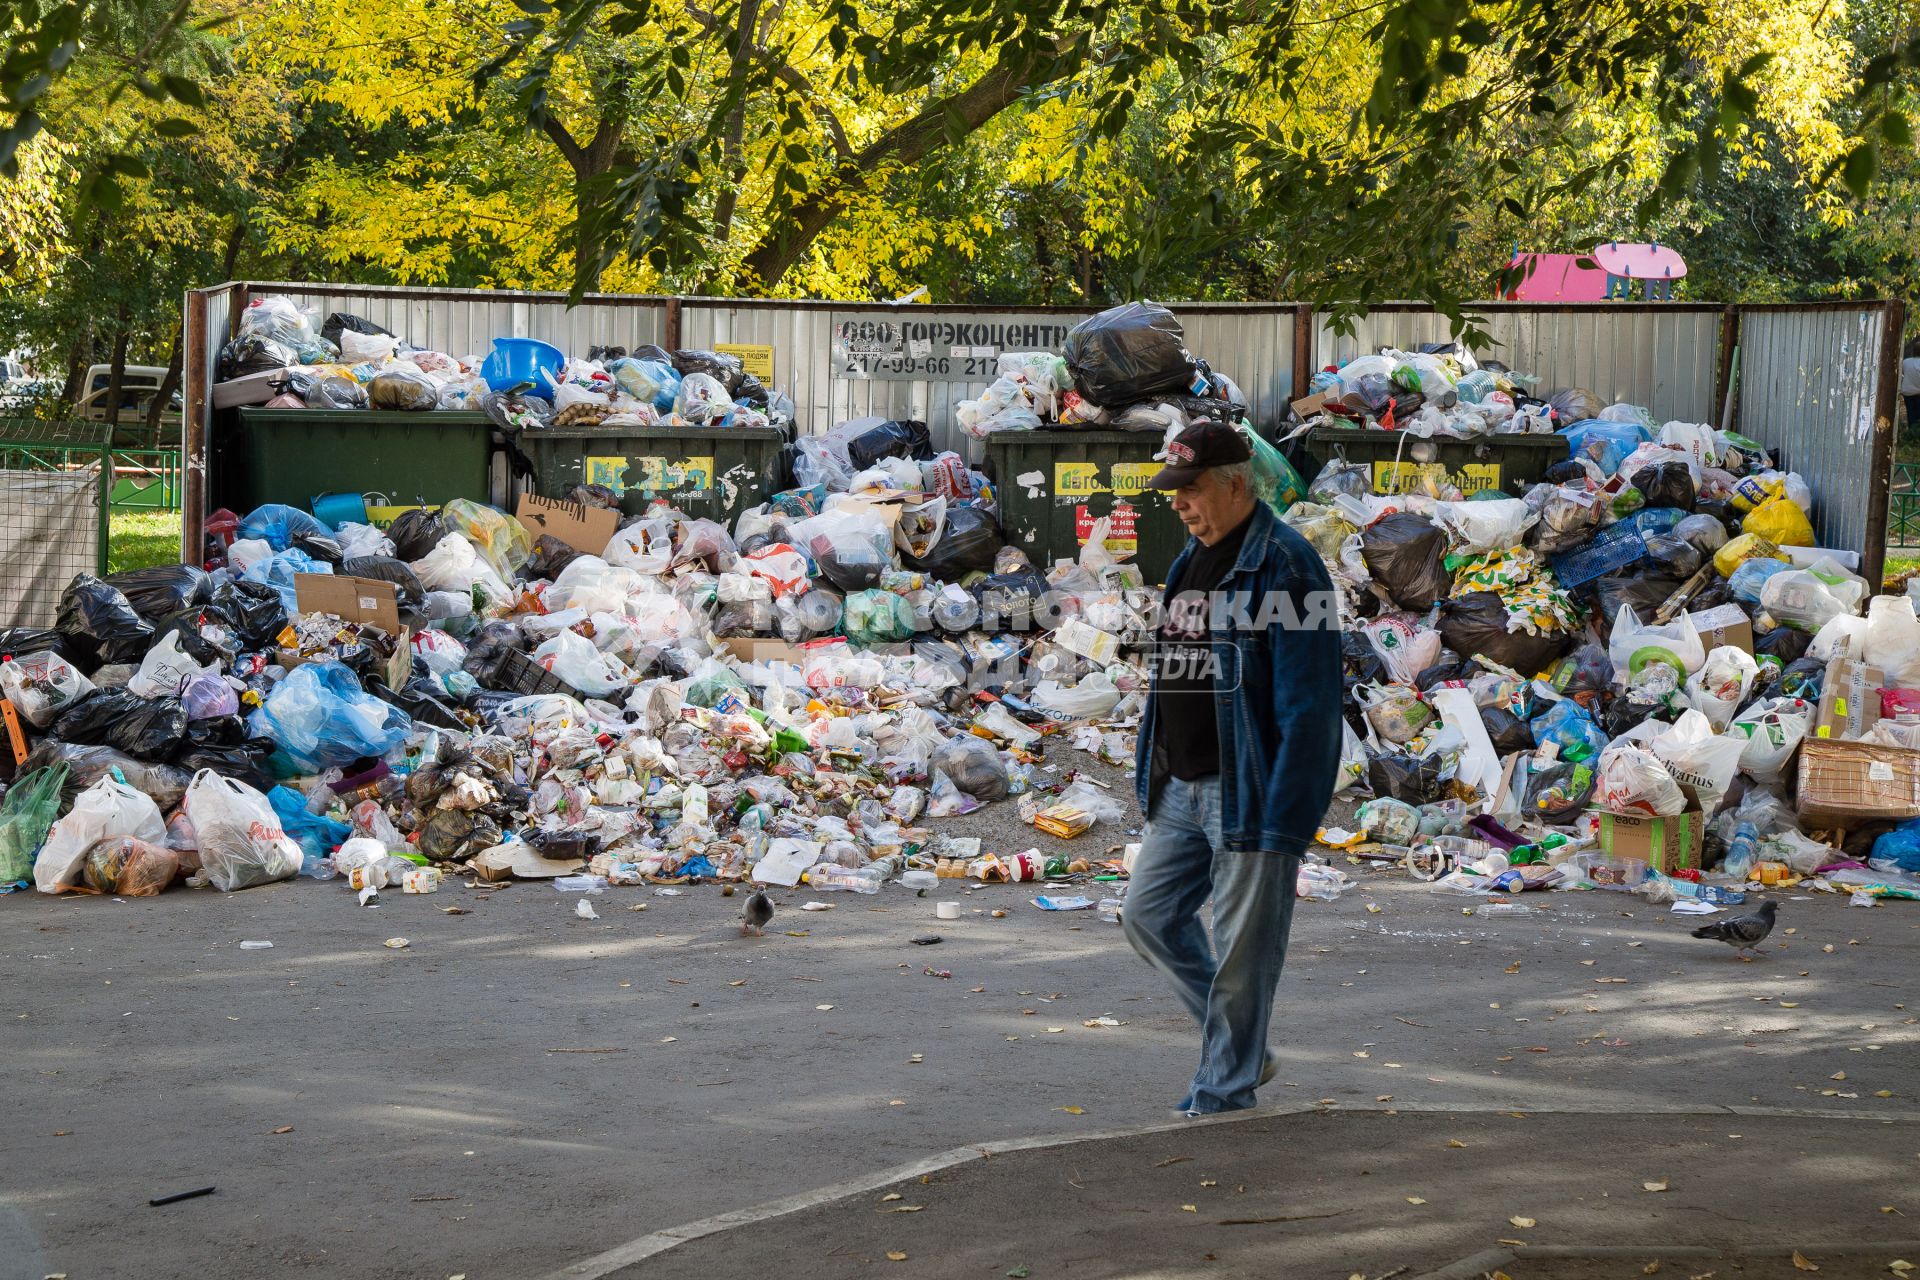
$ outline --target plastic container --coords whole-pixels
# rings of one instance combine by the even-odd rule
[[[1569,858],[1567,863],[1574,867],[1585,880],[1605,888],[1635,889],[1646,880],[1650,872],[1649,864],[1645,860],[1613,856],[1596,851],[1586,851]]]
[[[883,877],[874,867],[848,868],[829,863],[821,863],[808,870],[803,877],[808,885],[818,891],[852,891],[864,894],[878,894]]]
[[[557,378],[566,364],[566,354],[553,344],[531,338],[509,337],[495,339],[492,350],[482,363],[479,371],[482,378],[495,393],[506,393],[516,391],[550,400],[554,391],[543,374],[550,373]]]
[[[918,891],[936,888],[940,878],[930,870],[915,869],[904,872],[898,879],[903,888]]]

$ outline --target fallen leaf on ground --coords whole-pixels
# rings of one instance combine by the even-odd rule
[[[293,1131],[294,1126],[289,1125],[276,1128],[271,1131],[275,1135],[285,1134]]]
[[[741,987],[747,984],[745,979],[731,981],[727,984],[731,987]]]
[[[1658,1273],[1661,1265],[1659,1260],[1655,1259],[1647,1264],[1642,1270],[1642,1275],[1653,1275]]]
[[[884,1211],[898,1213],[910,1213],[922,1211],[925,1207],[924,1205],[898,1205]]]
[[[903,1198],[900,1193],[889,1193],[882,1198],[882,1203],[897,1201]]]
[[[1658,1181],[1647,1181],[1643,1182],[1643,1190],[1650,1193],[1659,1192],[1666,1192],[1669,1188],[1669,1184],[1668,1180],[1663,1179]]]
[[[889,1251],[885,1256],[891,1261],[904,1261],[908,1259],[908,1255],[904,1252],[898,1251]]]
[[[1819,1265],[1808,1259],[1796,1249],[1792,1254],[1791,1259],[1794,1267],[1798,1270],[1809,1272],[1816,1272],[1820,1270]]]
[[[1423,1198],[1415,1196],[1408,1196],[1404,1198],[1408,1204],[1416,1206],[1424,1205],[1428,1202]]]
[[[836,1007],[831,1004],[820,1004],[815,1006],[816,1011],[830,1011]]]
[[[1514,1216],[1509,1218],[1510,1225],[1523,1229],[1529,1229],[1537,1226],[1537,1221],[1533,1218],[1518,1216]]]
[[[1191,1212],[1197,1212],[1197,1206],[1193,1204],[1183,1204],[1181,1207],[1182,1211]]]
[[[1829,1079],[1837,1081],[1843,1081],[1847,1079],[1846,1071],[1842,1071],[1838,1071],[1830,1075]]]
[[[1077,1105],[1068,1105],[1057,1109],[1069,1114],[1076,1115],[1084,1114],[1084,1108]]]
[[[1463,1149],[1468,1145],[1457,1139],[1449,1139],[1446,1145],[1450,1148],[1457,1149]]]

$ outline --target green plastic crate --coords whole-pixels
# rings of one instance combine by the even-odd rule
[[[1307,433],[1307,450],[1316,462],[1315,471],[1336,455],[1344,456],[1348,463],[1368,465],[1375,493],[1388,494],[1412,490],[1426,473],[1444,473],[1444,479],[1468,495],[1492,489],[1510,497],[1522,496],[1554,464],[1570,457],[1566,438],[1557,434],[1507,434],[1468,440],[1436,439],[1423,441],[1400,432],[1370,429],[1318,427]],[[1429,460],[1421,460],[1428,447],[1433,451]],[[1315,475],[1310,473],[1302,477],[1311,485]]]
[[[1171,563],[1189,538],[1165,495],[1146,486],[1163,464],[1153,458],[1163,442],[1160,434],[1102,431],[1007,431],[987,437],[987,456],[998,490],[1003,530],[1009,543],[1021,548],[1042,572],[1058,559],[1077,559],[1094,520],[1109,515],[1116,517],[1109,531],[1109,548],[1117,552],[1129,552],[1148,583],[1163,583]]]
[[[783,428],[663,427],[578,428],[572,427],[524,431],[517,443],[534,464],[534,492],[547,498],[563,498],[576,484],[602,484],[620,495],[624,511],[638,514],[653,498],[665,498],[692,517],[716,520],[731,529],[739,512],[765,502],[773,491],[778,454],[789,441]]]
[[[380,494],[392,505],[439,504],[458,498],[487,502],[494,432],[484,413],[447,411],[422,412],[244,408],[239,408],[216,438],[214,502],[243,514],[262,503],[277,502],[309,510],[312,497],[325,493]]]

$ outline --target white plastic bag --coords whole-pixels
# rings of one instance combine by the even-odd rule
[[[36,727],[46,727],[63,710],[94,690],[93,683],[57,653],[45,651],[6,660],[0,667],[0,688],[19,714]]]
[[[1716,648],[1707,655],[1701,670],[1688,677],[1684,689],[1691,705],[1709,721],[1714,732],[1724,732],[1748,694],[1758,673],[1757,661],[1737,646],[1723,645]]]
[[[1702,667],[1705,659],[1704,646],[1689,615],[1683,613],[1673,622],[1656,626],[1640,623],[1631,605],[1622,605],[1614,623],[1608,650],[1618,684],[1629,684],[1648,662],[1678,663],[1683,669],[1675,673],[1681,679]]]
[[[128,681],[127,691],[144,698],[177,697],[188,682],[200,676],[218,676],[218,667],[202,667],[180,649],[180,632],[170,630],[144,657],[138,670]]]
[[[40,892],[57,893],[80,884],[83,864],[90,849],[100,840],[130,836],[152,844],[165,845],[167,828],[153,799],[109,774],[101,778],[78,796],[71,811],[54,823],[33,865],[35,885]]]
[[[1703,424],[1668,421],[1659,430],[1659,444],[1686,452],[1698,469],[1715,468],[1719,463],[1717,434],[1712,427]]]
[[[1768,578],[1761,589],[1760,602],[1762,608],[1780,623],[1810,632],[1817,632],[1834,618],[1854,614],[1867,593],[1865,581],[1848,573],[1831,559],[1823,559],[1811,568],[1777,573]]]
[[[504,603],[509,597],[509,589],[491,565],[479,555],[473,544],[459,533],[449,533],[423,558],[412,565],[424,587],[431,589],[468,593],[478,586],[489,601]]]
[[[264,539],[239,538],[228,547],[227,558],[229,566],[242,575],[256,564],[272,560],[274,553],[272,545]]]
[[[365,361],[379,362],[391,359],[395,354],[399,340],[391,334],[363,334],[350,329],[343,329],[340,336],[340,349],[343,360],[347,363],[355,364]]]
[[[1612,746],[1602,754],[1593,799],[1598,806],[1614,813],[1668,816],[1681,813],[1686,808],[1686,797],[1666,764],[1656,756],[1635,746]]]
[[[1748,737],[1740,758],[1740,770],[1764,785],[1771,786],[1782,781],[1787,766],[1808,730],[1813,708],[1803,699],[1782,697],[1762,700],[1740,713],[1730,730]]]
[[[1920,622],[1912,599],[1905,596],[1875,596],[1869,605],[1862,656],[1868,664],[1881,668],[1888,678],[1889,687],[1912,687],[1920,682]]]
[[[1707,717],[1697,710],[1689,710],[1681,715],[1672,726],[1652,739],[1649,749],[1668,767],[1683,790],[1690,790],[1700,809],[1710,816],[1719,810],[1738,768],[1746,743],[1743,735],[1717,733]]]
[[[1105,672],[1096,672],[1085,677],[1072,687],[1064,688],[1052,680],[1041,681],[1034,689],[1031,696],[1032,703],[1040,709],[1066,719],[1089,719],[1106,715],[1117,705],[1122,695]]]
[[[604,696],[632,686],[635,682],[632,671],[617,657],[600,651],[593,642],[570,630],[562,631],[538,647],[532,656],[537,663],[574,688],[591,695]]]
[[[344,557],[350,559],[369,557],[392,557],[396,550],[390,538],[375,526],[348,522],[337,526],[334,536],[341,546]]]
[[[1522,498],[1440,503],[1435,510],[1435,522],[1449,534],[1455,553],[1474,554],[1503,550],[1518,545],[1526,531],[1536,523],[1539,517]]]
[[[209,770],[199,771],[186,792],[184,806],[198,839],[205,877],[217,888],[225,892],[297,876],[302,864],[302,851],[286,834],[268,798],[247,784],[220,776]]]

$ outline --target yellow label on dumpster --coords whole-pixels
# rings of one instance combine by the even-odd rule
[[[1060,499],[1089,496],[1110,492],[1099,480],[1099,467],[1097,463],[1082,461],[1060,461],[1055,464],[1054,497]]]
[[[770,388],[774,380],[774,348],[767,344],[745,344],[723,343],[714,345],[713,350],[719,354],[735,356],[742,361],[744,372],[753,376]]]
[[[713,456],[701,456],[672,459],[665,457],[589,456],[582,461],[585,483],[603,486],[622,496],[628,491],[688,493],[709,491],[715,487]]]
[[[1142,463],[1115,463],[1111,469],[1112,492],[1118,496],[1127,497],[1138,496],[1149,491],[1148,484],[1165,464],[1156,460]]]
[[[1456,470],[1449,470],[1443,463],[1420,463],[1409,461],[1376,460],[1373,464],[1373,491],[1382,495],[1410,492],[1423,488],[1430,479],[1435,485],[1451,485],[1466,494],[1501,489],[1502,469],[1500,463],[1470,463]]]

